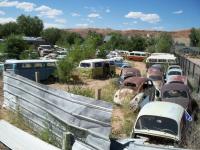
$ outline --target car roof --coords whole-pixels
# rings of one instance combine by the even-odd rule
[[[151,67],[147,69],[149,70],[146,72],[151,75],[162,75],[162,73],[159,69],[152,67],[154,68]]]
[[[172,75],[174,76],[170,76],[167,82],[169,83],[175,81],[179,81],[184,83],[185,81],[186,79],[187,81],[187,77],[186,76],[178,75]]]
[[[180,65],[170,65],[169,68],[172,67],[180,67]]]
[[[154,102],[150,102],[145,105],[140,111],[138,115],[137,119],[141,116],[147,115],[152,116],[158,116],[172,119],[176,121],[178,123],[180,122],[182,118],[182,114],[184,113],[184,108],[181,106],[177,104],[169,102],[165,102],[155,101]]]
[[[122,70],[123,74],[126,74],[130,72],[133,73],[140,73],[140,70],[135,68],[123,68]]]
[[[179,83],[171,83],[169,84],[164,84],[162,88],[161,89],[161,93],[164,93],[165,91],[172,90],[178,90],[185,91],[189,92],[189,90],[187,86],[183,84]]]
[[[137,87],[141,85],[143,83],[148,80],[148,78],[142,77],[130,77],[128,78],[123,81],[123,84],[130,83],[132,83],[136,84]]]
[[[176,58],[173,54],[159,53],[155,53],[157,54],[153,54],[146,59],[176,59]]]
[[[173,68],[173,69],[168,70],[168,72],[176,71],[177,72],[182,72],[182,69],[177,68]]]
[[[43,60],[39,59],[33,60],[19,60],[9,59],[11,60],[7,60],[6,59],[5,64],[20,63],[34,63],[47,62],[55,62],[58,60],[53,59],[45,60],[41,59]]]
[[[92,63],[97,62],[102,62],[107,60],[104,59],[90,59],[86,60],[82,60],[80,63],[89,63],[94,62]]]

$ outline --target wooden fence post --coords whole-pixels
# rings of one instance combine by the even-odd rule
[[[194,77],[195,67],[195,63],[193,63],[193,70],[192,74],[193,72],[192,76]]]
[[[190,63],[192,62],[189,61],[188,69],[187,73],[188,73],[189,76],[190,74]]]
[[[200,91],[200,77],[199,75],[199,79],[197,92],[198,94]]]
[[[19,97],[17,96],[15,96],[16,102],[15,110],[18,114],[19,112],[20,105],[19,102]]]
[[[35,72],[35,80],[38,84],[40,80],[40,76],[39,72]]]
[[[100,100],[101,98],[101,89],[96,89],[95,92],[95,99]]]
[[[68,132],[63,132],[63,137],[62,146],[62,150],[71,150],[72,148],[73,142],[74,144],[74,137],[72,133]]]

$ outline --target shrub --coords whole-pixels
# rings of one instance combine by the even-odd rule
[[[7,57],[9,58],[13,58],[14,60],[14,58],[19,59],[20,56],[23,51],[28,47],[26,42],[23,40],[21,36],[18,36],[12,35],[8,37],[5,41],[5,46],[4,53],[7,53]]]

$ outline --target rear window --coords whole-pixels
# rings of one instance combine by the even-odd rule
[[[21,68],[25,68],[23,69],[28,68],[32,68],[32,64],[28,63],[23,63],[25,64],[21,64]]]
[[[133,88],[136,88],[137,86],[137,85],[133,83],[128,82],[123,85],[126,86]]]
[[[42,63],[35,63],[34,66],[36,68],[41,68],[42,67]]]
[[[186,91],[174,90],[168,90],[170,91],[165,91],[163,94],[163,98],[188,98],[187,92]]]
[[[110,65],[115,65],[114,61],[110,61],[110,63],[109,61]]]
[[[155,81],[162,80],[162,76],[149,76],[149,78],[153,81]]]
[[[173,119],[157,116],[143,115],[145,116],[141,116],[137,121],[135,128],[137,129],[141,129],[150,130],[159,131],[165,133],[174,134],[172,135],[177,135],[178,133],[178,125],[175,120],[171,120]]]
[[[157,59],[149,59],[149,62],[157,62]]]
[[[101,62],[98,62],[94,63],[95,68],[98,67],[102,67],[103,65],[103,63]]]
[[[177,71],[171,71],[167,74],[170,75],[181,75],[181,72]]]
[[[54,63],[47,63],[46,66],[49,67],[55,67],[57,65]]]
[[[82,63],[81,62],[80,67],[91,67],[91,64],[89,63]]]

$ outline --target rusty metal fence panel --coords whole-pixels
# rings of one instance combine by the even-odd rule
[[[96,100],[89,98],[68,93],[63,91],[57,90],[45,85],[40,84],[17,75],[11,74],[4,72],[4,106],[15,111],[18,111],[33,124],[36,129],[43,129],[49,127],[51,128],[53,133],[61,144],[63,132],[71,131],[75,136],[78,139],[90,145],[96,149],[103,150],[109,149],[110,145],[109,136],[111,128],[112,104],[100,100]]]
[[[177,57],[179,61],[179,63],[183,70],[185,76],[186,75],[187,77],[189,82],[191,87],[192,87],[193,91],[197,93],[196,94],[200,95],[200,65],[197,64],[193,62],[187,58],[186,59],[183,55],[177,54]]]

